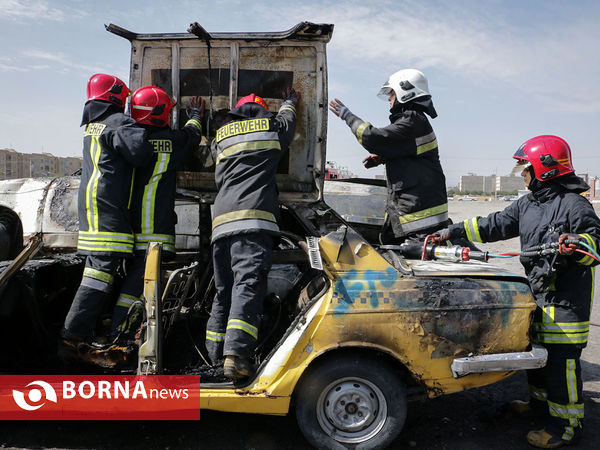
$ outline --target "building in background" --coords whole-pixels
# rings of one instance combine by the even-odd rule
[[[526,189],[525,184],[523,178],[519,175],[512,174],[507,176],[500,176],[496,177],[496,183],[495,192],[512,192],[521,190]]]
[[[70,175],[82,168],[82,158],[78,157],[58,157],[48,153],[20,153],[11,148],[0,149],[0,180],[35,177],[54,177],[59,176]]]
[[[486,176],[482,176],[471,173],[459,177],[459,185],[458,187],[460,192],[469,192],[478,191],[486,193],[494,192],[496,184],[496,175]]]

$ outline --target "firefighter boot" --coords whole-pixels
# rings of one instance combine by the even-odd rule
[[[540,448],[558,448],[569,444],[569,442],[565,441],[559,437],[552,434],[545,429],[530,431],[527,435],[527,440],[529,444],[535,447]]]
[[[507,409],[511,412],[519,416],[526,417],[532,416],[534,414],[534,410],[529,402],[521,400],[513,400],[507,404]]]
[[[238,356],[230,355],[225,356],[224,369],[224,376],[228,378],[236,380],[240,379],[247,378],[254,374],[254,368],[252,363],[250,359]]]
[[[105,369],[115,369],[132,368],[137,365],[136,356],[137,358],[137,346],[134,342],[126,341],[102,345],[95,344],[84,349],[80,348],[79,357],[81,361]]]

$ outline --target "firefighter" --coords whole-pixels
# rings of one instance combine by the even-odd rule
[[[514,202],[503,211],[495,212],[484,218],[476,217],[453,225],[439,233],[441,240],[461,237],[480,242],[491,242],[520,236],[522,251],[541,244],[559,244],[559,253],[545,257],[520,256],[537,304],[534,319],[534,341],[544,345],[548,352],[548,362],[544,368],[529,371],[530,402],[526,406],[536,411],[542,411],[545,417],[545,428],[529,432],[526,438],[530,444],[543,448],[555,448],[577,441],[581,436],[584,414],[580,356],[587,342],[593,291],[594,267],[598,262],[592,254],[598,250],[600,241],[600,221],[589,201],[579,194],[589,189],[588,185],[574,174],[570,148],[564,140],[556,136],[544,135],[527,140],[517,151],[514,156],[522,170],[522,175],[531,193]],[[589,249],[586,254],[575,249]]]
[[[296,125],[296,105],[301,95],[289,87],[284,94],[284,101],[277,115],[269,111],[266,101],[254,94],[241,98],[229,114],[230,122],[218,128],[213,145],[215,160],[215,177],[218,190],[212,213],[212,235],[214,274],[216,293],[206,331],[206,345],[211,361],[216,365],[224,357],[224,375],[232,379],[244,378],[252,375],[254,371],[252,360],[256,345],[274,243],[273,238],[279,235],[278,219],[279,213],[278,192],[275,176],[279,160],[292,141]]]
[[[148,142],[153,146],[153,156],[150,164],[137,169],[135,175],[131,209],[135,242],[134,257],[128,265],[128,271],[113,311],[111,337],[111,341],[123,340],[131,342],[141,322],[143,281],[145,254],[149,242],[162,242],[163,260],[171,260],[175,254],[175,230],[176,216],[174,211],[176,186],[176,170],[184,161],[189,151],[197,147],[200,142],[202,130],[201,121],[204,114],[204,101],[199,97],[193,97],[187,112],[189,118],[182,130],[173,130],[169,128],[170,112],[176,104],[162,88],[153,86],[145,86],[136,90],[131,97],[131,116],[137,123],[148,131]]]
[[[440,163],[437,140],[426,114],[433,118],[437,117],[429,91],[427,78],[419,71],[414,69],[405,69],[392,74],[379,91],[378,98],[389,101],[390,109],[390,125],[383,128],[377,128],[357,117],[338,99],[332,100],[329,105],[332,112],[346,122],[361,145],[372,154],[363,161],[364,167],[369,168],[385,164],[388,193],[385,221],[380,235],[381,244],[398,244],[410,238],[419,238],[447,226],[448,210],[445,177]]]
[[[152,147],[146,140],[147,132],[130,117],[123,113],[127,97],[131,93],[123,81],[111,75],[95,74],[89,80],[87,87],[87,101],[84,107],[82,122],[85,126],[83,145],[83,164],[78,199],[79,228],[78,243],[78,252],[86,257],[85,267],[80,285],[65,320],[60,350],[63,358],[68,359],[72,357],[83,359],[88,355],[89,345],[94,339],[96,324],[110,295],[117,270],[123,259],[132,255],[134,244],[134,237],[130,222],[128,206],[131,196],[132,179],[134,167],[140,167],[149,162],[152,154]]]

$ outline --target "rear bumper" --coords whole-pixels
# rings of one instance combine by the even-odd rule
[[[510,371],[532,369],[540,368],[546,366],[547,356],[547,351],[544,347],[533,344],[531,350],[526,352],[504,353],[475,356],[471,356],[455,359],[450,366],[454,377],[457,378],[474,373],[480,373],[500,371]]]

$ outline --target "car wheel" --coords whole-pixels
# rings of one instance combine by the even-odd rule
[[[358,356],[338,358],[334,356],[320,365],[302,380],[296,396],[296,415],[299,427],[309,442],[316,448],[347,449],[373,449],[386,448],[400,433],[404,425],[407,408],[406,389],[401,377],[385,362],[372,357],[367,358]]]
[[[0,260],[14,259],[23,248],[23,234],[22,225],[19,216],[9,208],[0,205]]]

